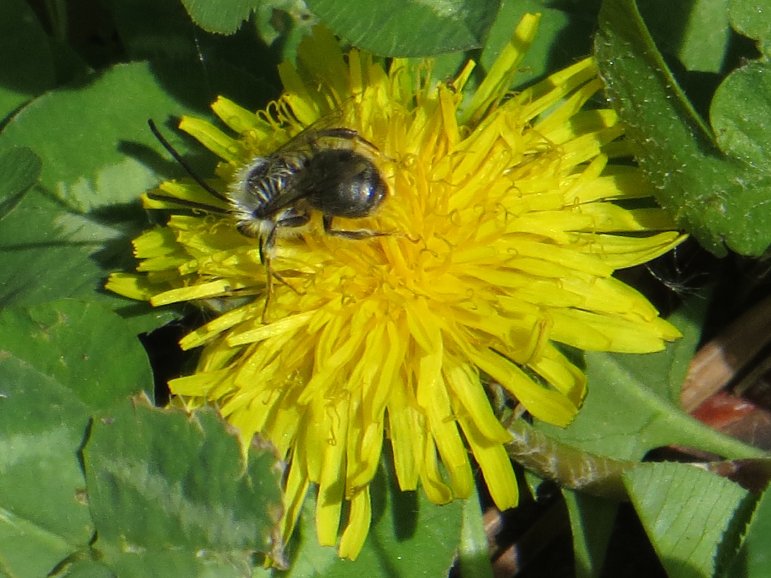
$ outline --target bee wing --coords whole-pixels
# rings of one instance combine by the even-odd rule
[[[340,125],[342,120],[342,115],[339,110],[324,115],[292,137],[284,144],[274,151],[274,154],[280,154],[285,152],[309,150],[313,142],[318,138],[319,134],[325,133],[327,129]]]
[[[274,154],[281,154],[294,151],[308,151],[323,147],[320,143],[325,142],[331,148],[338,148],[340,142],[354,142],[373,151],[377,151],[377,147],[360,135],[358,131],[348,128],[344,128],[346,123],[340,110],[336,110],[323,116],[297,134],[276,150]]]

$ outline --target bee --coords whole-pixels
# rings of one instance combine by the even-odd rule
[[[256,238],[260,241],[261,256],[265,256],[273,246],[280,228],[300,228],[309,222],[312,210],[320,211],[325,233],[355,239],[379,235],[376,231],[335,229],[332,225],[334,217],[359,218],[370,216],[386,197],[387,186],[375,162],[378,149],[353,129],[343,128],[307,129],[271,154],[254,158],[241,169],[225,194],[221,193],[200,178],[160,132],[153,121],[147,122],[158,140],[191,177],[213,197],[227,203],[236,222],[236,227],[244,236]],[[196,208],[218,212],[214,207],[154,195],[155,198],[177,202]]]
[[[355,130],[343,127],[307,129],[271,154],[255,157],[236,173],[234,180],[225,193],[219,192],[197,175],[160,132],[153,121],[149,120],[150,129],[162,145],[193,179],[213,197],[228,204],[228,211],[200,203],[185,201],[153,194],[152,197],[215,213],[228,213],[234,218],[236,229],[245,236],[257,239],[260,258],[268,273],[268,297],[272,290],[272,276],[284,280],[269,267],[277,237],[281,232],[299,228],[309,223],[313,210],[321,214],[324,233],[354,240],[387,234],[366,229],[345,230],[333,228],[333,220],[337,217],[355,219],[370,216],[386,198],[388,188],[376,164],[378,149]]]
[[[320,212],[325,233],[355,239],[371,236],[376,232],[365,230],[342,230],[333,228],[333,219],[337,217],[358,218],[369,216],[382,202],[386,195],[387,187],[375,163],[376,147],[353,130],[346,128],[330,128],[319,130],[308,129],[269,156],[255,158],[239,172],[227,195],[239,231],[244,235],[261,239],[263,251],[271,249],[279,230],[301,227],[309,221],[313,210]]]

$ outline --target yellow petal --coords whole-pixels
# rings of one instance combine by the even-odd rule
[[[370,526],[372,513],[369,486],[366,486],[351,497],[348,523],[342,535],[339,548],[339,553],[341,557],[355,560],[358,556],[364,544]]]

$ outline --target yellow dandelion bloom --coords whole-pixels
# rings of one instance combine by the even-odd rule
[[[644,352],[658,351],[679,334],[638,292],[613,277],[614,270],[643,263],[667,251],[682,239],[667,214],[644,201],[652,195],[635,166],[612,160],[630,156],[614,111],[583,106],[602,87],[593,60],[583,60],[516,95],[508,92],[515,72],[536,31],[538,16],[527,16],[475,92],[466,89],[474,64],[470,61],[453,81],[433,81],[430,61],[382,60],[354,48],[344,53],[331,35],[320,28],[299,47],[297,64],[280,66],[285,93],[256,115],[221,97],[212,107],[229,131],[186,117],[179,125],[222,159],[211,186],[226,193],[244,167],[271,153],[311,126],[352,129],[376,149],[377,168],[388,188],[385,200],[370,216],[335,220],[335,228],[381,232],[355,239],[327,234],[317,214],[295,236],[279,236],[270,250],[273,290],[268,298],[268,277],[258,239],[240,234],[226,204],[193,182],[167,182],[143,200],[152,209],[175,209],[168,222],[134,240],[139,274],[114,274],[107,285],[113,291],[159,305],[194,300],[217,311],[216,317],[181,340],[183,348],[203,347],[196,374],[171,381],[171,390],[191,408],[212,403],[247,441],[256,433],[270,440],[287,462],[284,536],[290,535],[311,484],[318,486],[316,521],[320,543],[339,546],[340,556],[356,558],[367,535],[371,517],[369,489],[386,439],[391,444],[398,483],[404,491],[420,487],[435,504],[471,495],[474,482],[469,452],[480,467],[495,503],[503,509],[517,505],[517,484],[504,445],[510,438],[492,411],[483,383],[497,382],[536,419],[567,425],[576,414],[585,391],[585,375],[562,354],[556,342],[591,351]],[[197,204],[211,211],[189,211]]]

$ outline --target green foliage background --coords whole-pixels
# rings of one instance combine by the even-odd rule
[[[210,118],[208,106],[219,93],[255,110],[280,93],[275,65],[292,54],[309,27],[322,22],[347,42],[384,56],[437,57],[436,77],[450,75],[469,56],[487,68],[524,12],[542,12],[541,31],[516,80],[522,86],[595,50],[612,103],[626,121],[642,167],[657,189],[659,200],[702,245],[716,255],[764,256],[771,244],[771,9],[753,0],[609,1],[469,0],[237,0],[78,0],[4,0],[0,5],[0,485],[0,576],[245,576],[283,573],[261,568],[280,509],[280,468],[269,449],[254,447],[243,457],[233,436],[212,411],[192,415],[153,405],[154,381],[146,353],[136,336],[180,318],[180,310],[152,310],[103,291],[104,278],[112,271],[133,269],[130,240],[151,223],[137,201],[143,190],[181,173],[145,127],[148,117],[165,124],[173,144],[204,173],[215,161],[173,130],[174,118],[186,113]],[[705,299],[688,301],[673,319],[686,336],[664,353],[647,356],[586,355],[591,391],[579,419],[566,430],[520,424],[525,451],[511,450],[528,467],[563,482],[573,533],[576,576],[600,576],[617,503],[581,492],[594,484],[600,495],[629,497],[664,568],[670,576],[766,576],[765,556],[771,547],[769,495],[753,496],[732,482],[682,464],[639,464],[648,449],[673,443],[697,447],[727,458],[767,459],[763,453],[711,432],[680,411],[677,402],[685,368],[700,339]],[[386,462],[373,488],[374,525],[366,546],[356,563],[339,560],[334,550],[316,545],[310,504],[287,555],[290,576],[445,576],[458,553],[462,576],[491,575],[477,504],[432,505],[419,493],[397,492]],[[554,473],[523,457],[527,453],[559,465]],[[608,476],[599,481],[596,466],[601,463]]]

